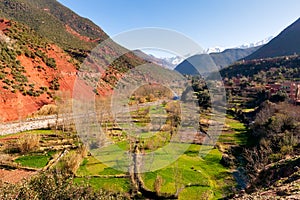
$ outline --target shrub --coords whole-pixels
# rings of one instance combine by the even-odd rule
[[[37,111],[36,115],[53,115],[58,113],[58,110],[56,105],[51,104],[49,105],[45,105],[38,111]]]
[[[8,84],[6,85],[11,85],[11,83],[9,79],[5,79],[4,81],[3,79],[3,83]]]
[[[128,199],[124,195],[105,191],[104,190],[96,191],[91,187],[87,186],[82,186],[74,183],[73,178],[65,175],[60,172],[56,171],[52,171],[48,172],[45,172],[34,177],[30,180],[24,182],[20,184],[12,184],[0,182],[0,199],[21,199],[25,200],[38,199],[47,199],[51,200],[60,199],[100,199],[98,200]]]
[[[57,67],[56,62],[54,58],[47,58],[45,61],[46,65],[51,68],[56,69],[57,69]]]
[[[18,139],[17,143],[17,147],[20,152],[24,154],[27,153],[31,152],[35,150],[39,147],[40,137],[39,135],[35,134],[27,134],[22,137],[23,138]]]
[[[54,78],[51,82],[51,84],[50,89],[53,90],[59,90],[60,84],[59,83],[59,79],[58,78]]]
[[[42,51],[38,50],[35,52],[35,55],[43,59],[45,56],[45,55]]]
[[[81,163],[82,159],[81,155],[76,153],[71,153],[69,156],[65,157],[62,161],[62,171],[63,171],[69,174],[76,174],[76,172],[78,169]]]
[[[31,58],[32,56],[32,52],[27,49],[25,49],[25,53],[24,53],[26,57]]]

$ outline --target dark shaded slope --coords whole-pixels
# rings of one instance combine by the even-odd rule
[[[242,49],[228,49],[220,53],[216,53],[197,55],[191,57],[184,61],[174,69],[182,74],[193,75],[199,74],[195,68],[207,69],[208,72],[213,66],[217,66],[219,68],[224,68],[243,58],[248,55],[260,48],[261,47],[252,47],[254,48]],[[191,64],[193,62],[194,66]]]
[[[189,58],[185,60],[175,68],[175,70],[182,74],[189,75],[199,75],[199,71],[203,76],[202,72],[209,72],[209,69],[212,69],[212,66],[215,66],[215,64],[211,57],[207,54],[203,54],[199,55],[196,55]]]
[[[255,47],[244,49],[228,49],[220,53],[211,53],[210,55],[218,67],[223,68],[228,66],[241,59],[242,59],[261,48],[261,46],[257,47]]]
[[[298,20],[288,27],[283,31],[276,37],[263,47],[249,56],[244,59],[248,60],[266,58],[270,58],[282,56],[286,56],[296,54],[300,54],[300,19],[298,19]]]

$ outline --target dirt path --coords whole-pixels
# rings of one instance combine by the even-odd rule
[[[8,123],[0,124],[0,135],[6,135],[13,134],[21,132],[39,129],[47,128],[52,125],[55,125],[57,120],[57,116],[56,115],[53,115],[49,116],[32,119],[29,119],[25,121],[16,122],[12,122]]]
[[[50,127],[52,127],[67,121],[72,120],[76,118],[84,118],[88,116],[88,115],[92,115],[95,113],[89,113],[87,114],[79,115],[75,117],[74,118],[72,114],[56,115],[52,115],[34,118],[30,118],[22,121],[3,123],[5,124],[0,124],[0,136],[18,133],[28,131],[42,129],[46,129]]]
[[[0,169],[0,179],[5,182],[12,183],[17,183],[23,180],[23,179],[27,179],[36,174],[37,172],[22,170],[17,169],[15,170],[10,170]]]

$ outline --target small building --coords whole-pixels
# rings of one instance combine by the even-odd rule
[[[300,84],[290,81],[285,81],[287,82],[279,83],[275,83],[266,85],[266,89],[269,91],[270,95],[276,94],[278,91],[282,91],[286,92],[288,96],[292,102],[300,101]]]

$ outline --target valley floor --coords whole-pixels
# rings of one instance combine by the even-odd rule
[[[225,127],[222,134],[219,139],[218,148],[210,146],[203,146],[199,144],[192,144],[184,154],[180,156],[178,160],[169,166],[156,171],[141,174],[142,180],[145,186],[148,190],[162,194],[179,194],[179,199],[218,199],[223,197],[232,192],[236,184],[231,170],[221,165],[222,151],[232,145],[240,144],[245,141],[244,134],[246,130],[244,125],[229,116],[227,117]],[[53,130],[36,130],[12,135],[2,136],[0,140],[2,151],[1,156],[9,158],[1,161],[2,172],[0,176],[1,181],[16,182],[21,178],[13,177],[8,174],[18,174],[22,178],[28,178],[36,173],[59,165],[59,162],[52,162],[62,156],[67,157],[75,152],[76,146],[77,140],[75,135],[65,133]],[[81,159],[80,165],[76,173],[75,183],[82,184],[89,184],[96,189],[104,189],[110,191],[125,193],[129,193],[131,190],[130,176],[128,174],[109,167],[90,155]],[[25,153],[15,153],[13,152],[7,153],[7,146],[18,142],[23,136],[28,134],[39,135],[41,145],[35,152]]]

